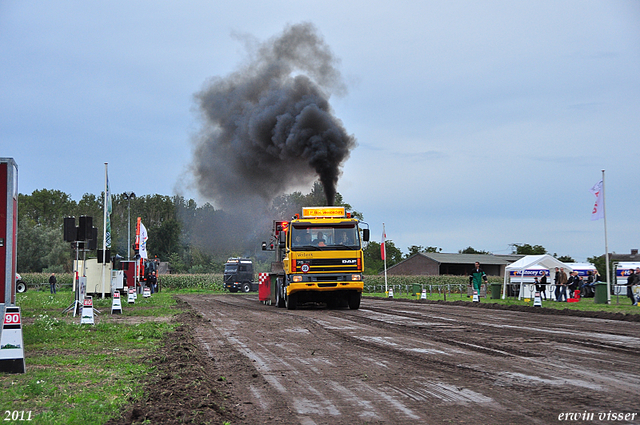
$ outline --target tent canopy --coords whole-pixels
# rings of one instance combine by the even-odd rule
[[[543,255],[528,255],[507,266],[506,267],[505,271],[518,270],[525,270],[529,268],[541,266],[550,270],[554,270],[556,267],[565,269],[565,271],[569,272],[573,271],[573,268],[562,262],[550,255],[545,254]]]
[[[552,280],[555,275],[555,267],[563,268],[567,274],[573,271],[573,268],[562,262],[550,255],[545,254],[543,255],[528,255],[507,266],[506,265],[502,294],[502,299],[505,299],[506,295],[506,289],[509,272],[515,270],[526,270],[532,268],[539,268],[541,267],[549,269]],[[521,282],[521,290],[523,284]],[[520,297],[522,293],[520,290]]]

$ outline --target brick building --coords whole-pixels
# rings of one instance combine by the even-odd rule
[[[505,267],[523,257],[522,255],[502,255],[468,254],[428,253],[417,253],[387,269],[388,275],[468,275],[474,266],[478,261],[487,275],[504,277]]]

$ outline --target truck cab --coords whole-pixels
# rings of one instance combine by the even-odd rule
[[[224,279],[224,287],[233,293],[240,291],[247,293],[253,291],[257,291],[257,285],[254,281],[254,272],[252,260],[248,258],[229,258],[225,264],[223,279]]]
[[[276,262],[272,264],[270,279],[274,283],[272,301],[279,307],[294,309],[299,305],[309,303],[325,303],[329,307],[337,307],[345,304],[352,309],[359,309],[363,285],[363,258],[362,243],[369,240],[369,229],[360,229],[361,222],[347,213],[343,207],[304,207],[301,218],[298,214],[290,221],[275,221],[271,245],[263,241],[263,249],[276,250]]]

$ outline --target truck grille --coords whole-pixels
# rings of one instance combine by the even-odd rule
[[[353,258],[354,259],[321,259],[301,260],[297,260],[296,264],[299,271],[303,264],[309,264],[310,268],[309,272],[332,272],[330,271],[350,272],[358,270],[357,259]]]

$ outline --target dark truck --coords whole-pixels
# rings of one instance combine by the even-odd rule
[[[247,293],[251,291],[257,291],[258,287],[258,284],[254,282],[254,273],[252,260],[248,258],[229,258],[225,264],[224,275],[224,285],[230,292],[234,293],[240,291]]]

